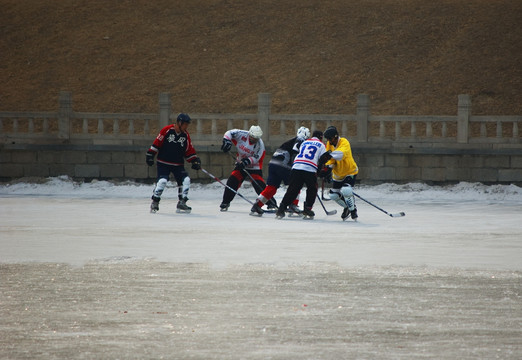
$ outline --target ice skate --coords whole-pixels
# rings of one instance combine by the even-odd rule
[[[349,217],[351,212],[350,211],[348,207],[345,207],[342,213],[341,217],[343,221],[346,221]]]
[[[302,210],[303,218],[303,219],[308,220],[313,220],[315,215],[315,214],[310,207],[305,207],[303,211]]]
[[[276,210],[278,209],[276,200],[272,198],[272,199],[269,200],[267,204],[267,209],[270,210]]]
[[[252,207],[251,210],[250,215],[253,216],[262,216],[264,212],[261,208],[256,202]]]
[[[288,207],[287,211],[289,214],[289,216],[293,216],[291,215],[297,216],[301,216],[303,215],[303,211],[300,209],[299,209],[297,205],[293,204],[292,204]]]
[[[192,208],[187,205],[186,206],[186,201],[189,199],[185,197],[185,198],[182,199],[178,201],[176,213],[190,213],[192,209]]]
[[[285,212],[281,207],[277,210],[276,215],[276,219],[283,219],[285,216]]]
[[[355,221],[357,221],[358,218],[357,209],[358,208],[354,207],[354,210],[351,211],[351,218]]]
[[[152,202],[150,206],[150,212],[153,213],[157,213],[155,212],[159,211],[159,206],[160,198],[155,196],[152,196]]]
[[[230,205],[229,203],[224,203],[224,202],[220,204],[220,211],[222,212],[226,212],[228,209]]]

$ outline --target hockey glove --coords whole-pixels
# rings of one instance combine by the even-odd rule
[[[332,158],[331,153],[332,152],[328,151],[324,153],[320,158],[319,162],[324,164],[325,163],[331,159]]]
[[[154,154],[149,152],[146,155],[146,162],[148,166],[153,166],[154,164]]]
[[[232,147],[232,142],[229,140],[225,138],[223,138],[223,142],[221,148],[222,151],[226,153],[230,151]]]
[[[249,166],[251,163],[251,161],[247,158],[245,158],[240,161],[236,163],[236,165],[235,169],[238,170],[242,170]]]
[[[326,182],[330,183],[332,180],[332,168],[328,167],[323,167],[319,172],[318,176],[321,178],[324,178]]]
[[[195,170],[200,170],[201,168],[201,161],[199,157],[196,157],[192,162],[191,168]]]

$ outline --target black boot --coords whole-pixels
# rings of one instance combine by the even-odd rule
[[[177,206],[177,212],[189,212],[191,211],[191,207],[189,207],[186,203],[188,199],[186,197],[179,200]]]
[[[230,203],[228,203],[222,202],[220,205],[220,211],[225,212],[227,211],[230,205]]]
[[[152,202],[150,206],[150,212],[153,213],[157,212],[159,209],[159,203],[161,199],[159,198],[160,197],[152,196]]]
[[[350,215],[350,211],[348,207],[345,207],[342,213],[341,217],[344,222]]]
[[[351,218],[355,221],[356,221],[358,217],[357,210],[357,209],[354,205],[354,210],[351,211]]]
[[[289,212],[297,215],[302,215],[302,211],[298,206],[294,204],[290,204],[288,208]]]
[[[305,206],[302,212],[304,218],[307,219],[313,219],[315,215],[311,207],[309,207]]]
[[[281,219],[285,217],[285,211],[284,207],[280,205],[276,213],[276,219]]]
[[[253,215],[262,216],[264,212],[257,202],[252,206],[250,215]]]
[[[276,209],[278,208],[276,200],[272,198],[273,199],[270,199],[267,203],[267,208],[270,210]]]

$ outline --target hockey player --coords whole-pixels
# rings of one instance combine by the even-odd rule
[[[355,184],[356,177],[358,173],[358,168],[352,154],[350,143],[346,138],[340,137],[338,131],[334,126],[331,126],[324,131],[324,136],[327,141],[326,148],[330,153],[331,159],[325,165],[325,169],[321,172],[320,176],[328,177],[332,176],[332,187],[329,192],[330,198],[339,204],[344,209],[341,216],[344,222],[350,215],[353,220],[358,219],[357,209],[355,204],[355,200],[352,189]]]
[[[178,197],[177,212],[190,212],[191,208],[186,203],[188,199],[188,194],[190,186],[190,178],[184,167],[184,160],[192,164],[192,169],[197,170],[201,170],[201,162],[193,146],[187,129],[191,121],[191,119],[188,114],[180,113],[177,117],[176,123],[164,127],[159,133],[146,154],[146,163],[150,166],[154,165],[154,158],[157,154],[157,182],[152,194],[151,212],[155,212],[159,210],[159,203],[163,192],[167,184],[170,174],[172,172],[178,185]]]
[[[290,175],[289,185],[276,214],[276,218],[281,219],[285,216],[285,212],[290,203],[295,199],[305,183],[307,188],[303,212],[304,219],[312,219],[316,215],[312,210],[317,194],[317,172],[327,160],[325,144],[317,137],[312,137],[301,144],[299,153],[295,158]]]
[[[274,152],[269,164],[268,171],[269,171],[266,188],[260,193],[255,203],[251,209],[251,214],[260,216],[264,213],[262,206],[272,199],[282,182],[288,186],[290,173],[294,158],[298,154],[301,143],[309,138],[310,138],[310,130],[303,126],[299,128],[295,137],[285,142]],[[297,198],[289,205],[289,209],[298,215],[301,211],[298,207],[298,200]]]
[[[262,175],[263,160],[265,156],[265,147],[261,138],[263,133],[261,128],[256,125],[252,125],[249,130],[233,129],[227,131],[224,135],[222,143],[221,150],[226,153],[230,151],[234,144],[238,152],[235,167],[228,179],[226,184],[227,186],[224,191],[222,202],[220,205],[220,211],[227,211],[236,193],[227,187],[229,187],[237,191],[246,177],[252,182],[250,176],[254,179],[253,187],[258,195],[265,189],[266,185]],[[251,175],[248,176],[247,171]]]

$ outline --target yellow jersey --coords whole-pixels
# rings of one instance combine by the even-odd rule
[[[353,157],[349,141],[345,138],[339,137],[339,139],[336,148],[328,141],[326,145],[326,150],[331,152],[332,158],[325,165],[332,165],[332,179],[339,181],[343,180],[347,176],[354,175],[358,174],[358,167]]]

